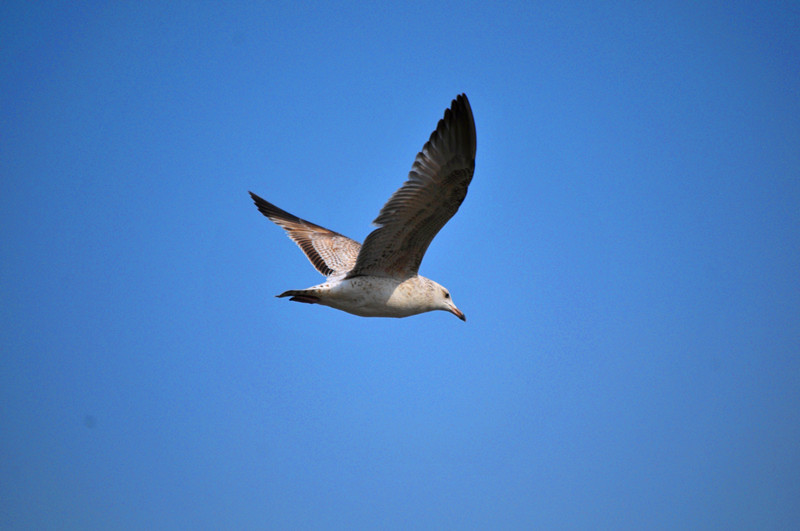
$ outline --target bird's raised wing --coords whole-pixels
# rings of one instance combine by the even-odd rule
[[[361,246],[358,242],[339,234],[299,218],[279,208],[253,193],[249,192],[259,211],[275,223],[282,227],[293,241],[300,247],[310,261],[319,272],[326,276],[345,273],[353,268]]]
[[[424,255],[432,240],[440,230],[455,214],[466,196],[468,186],[473,176],[476,147],[476,131],[472,112],[467,97],[463,94],[453,100],[437,127],[416,157],[407,180],[400,189],[395,192],[381,210],[374,222],[379,227],[370,233],[362,246],[354,267],[348,274],[348,278],[365,275],[405,278],[416,275]]]

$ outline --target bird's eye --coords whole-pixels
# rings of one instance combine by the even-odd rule
[[[446,292],[445,291],[444,297],[445,295],[445,298],[449,299],[450,298],[450,294]]]

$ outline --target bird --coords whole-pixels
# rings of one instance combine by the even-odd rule
[[[476,132],[472,109],[465,94],[460,94],[453,100],[420,152],[416,156],[406,181],[386,202],[373,223],[376,227],[366,238],[363,245],[352,239],[286,212],[252,192],[250,196],[261,213],[284,230],[305,254],[311,263],[327,279],[323,283],[304,289],[285,291],[276,297],[287,297],[296,302],[323,305],[359,316],[400,318],[436,310],[447,311],[466,322],[465,314],[456,307],[448,290],[437,282],[417,274],[428,246],[440,230],[455,214],[464,200],[474,172],[476,149]]]

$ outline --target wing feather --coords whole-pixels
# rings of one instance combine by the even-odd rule
[[[407,278],[417,273],[428,246],[439,231],[455,214],[466,196],[468,186],[473,176],[476,147],[476,133],[473,115],[466,95],[460,94],[451,104],[426,143],[416,157],[406,182],[389,199],[373,222],[379,226],[369,234],[359,252],[354,268],[348,273],[348,277],[367,275]]]
[[[352,269],[355,264],[361,245],[357,242],[342,235],[297,217],[268,202],[254,193],[249,192],[258,210],[272,221],[282,227],[293,241],[300,247],[314,267],[322,274],[326,276],[343,274]]]

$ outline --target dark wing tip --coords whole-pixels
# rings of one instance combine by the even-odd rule
[[[444,115],[438,122],[436,127],[418,155],[412,168],[412,172],[419,169],[421,163],[420,156],[439,152],[440,156],[446,153],[450,156],[458,156],[462,162],[474,167],[474,163],[476,152],[476,128],[471,107],[466,95],[462,93],[452,100],[449,108],[445,109]]]
[[[272,211],[275,205],[273,205],[251,191],[247,191],[251,197],[251,198],[258,209],[261,213],[268,217]]]
[[[267,201],[251,191],[248,191],[254,203],[260,212],[274,222],[278,223],[278,220],[283,220],[295,223],[308,223]]]
[[[446,110],[443,118],[437,128],[438,132],[443,126],[451,130],[455,130],[455,134],[459,136],[458,140],[462,145],[466,146],[468,151],[474,160],[476,149],[476,128],[470,103],[465,93],[462,93],[452,100],[450,108]]]

